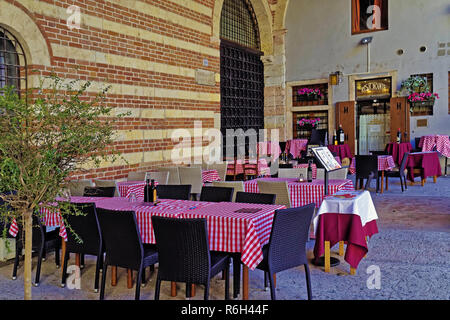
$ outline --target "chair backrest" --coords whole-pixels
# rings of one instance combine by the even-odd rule
[[[293,168],[293,164],[292,163],[288,163],[282,164],[281,163],[278,165],[279,169],[292,168]]]
[[[207,284],[210,279],[210,271],[211,261],[208,240],[206,219],[183,219],[152,216],[152,222],[157,246],[159,266],[157,278],[164,281],[186,282],[193,284]]]
[[[305,180],[306,178],[307,180],[307,168],[280,168],[278,171],[278,177],[281,178],[299,178],[300,174],[302,174]]]
[[[209,186],[203,186],[200,196],[200,201],[219,202],[232,202],[234,192],[234,188],[227,187]]]
[[[399,171],[400,175],[403,176],[405,175],[405,171],[406,167],[407,159],[409,155],[409,153],[404,153],[402,160],[400,164]]]
[[[115,191],[114,196],[117,197],[119,196],[117,182],[119,181],[114,180],[110,180],[94,179],[95,186],[98,187],[115,187]]]
[[[356,177],[361,178],[368,178],[371,172],[375,173],[374,174],[374,178],[378,178],[378,157],[375,155],[355,155],[355,159]]]
[[[166,184],[173,185],[178,185],[182,183],[180,183],[179,168],[177,167],[161,167],[156,170],[159,172],[169,172],[168,183]]]
[[[217,170],[219,176],[222,182],[226,180],[227,169],[228,167],[228,162],[226,161],[222,162],[224,163],[213,163],[208,165],[207,168],[209,170]]]
[[[275,211],[269,243],[268,256],[268,262],[269,266],[274,273],[304,264],[308,263],[306,255],[306,243],[309,237],[309,231],[313,214],[315,209],[315,204],[313,203],[301,207],[279,210]]]
[[[143,181],[145,180],[146,172],[137,172],[133,171],[128,173],[127,181]]]
[[[202,176],[202,171],[201,167],[179,167],[180,183],[181,184],[187,185],[188,184],[192,185],[191,193],[195,194],[199,194],[201,191],[203,185]]]
[[[325,169],[323,168],[317,168],[316,175],[316,179],[324,179],[325,177]]]
[[[289,194],[288,185],[286,181],[267,181],[259,180],[257,181],[259,192],[261,193],[272,194],[276,194],[276,204],[283,205],[287,208],[291,208],[291,203]]]
[[[105,262],[110,265],[137,270],[139,270],[143,255],[143,248],[141,238],[136,221],[135,212],[131,211],[120,211],[97,208],[97,212],[102,238],[103,239],[106,253]]]
[[[92,197],[115,197],[116,187],[85,187],[84,191],[83,196]]]
[[[342,168],[335,171],[329,172],[328,177],[329,180],[340,180],[347,179],[348,169],[347,167],[343,168]]]
[[[101,238],[100,227],[98,220],[95,203],[83,203],[81,204],[73,204],[76,209],[70,207],[70,213],[66,217],[68,224],[70,228],[67,233],[67,240],[66,245],[69,252],[85,253],[95,255],[99,254],[99,248],[102,242]],[[83,215],[79,215],[76,211],[83,213]],[[82,243],[78,242],[81,238]]]
[[[169,181],[170,171],[160,171],[156,172],[146,172],[145,177],[145,182],[148,179],[152,180],[152,179],[156,180],[159,184],[167,185]]]
[[[243,181],[214,181],[212,184],[217,187],[224,187],[233,188],[234,190],[232,201],[234,202],[236,197],[236,193],[240,191],[244,191],[244,186]]]
[[[309,140],[309,144],[316,145],[324,145],[325,141],[325,136],[328,130],[324,129],[318,129],[320,130],[314,129],[312,129],[311,134],[311,136]]]
[[[158,184],[156,187],[158,198],[165,199],[190,200],[191,189],[191,185],[164,185]]]
[[[70,191],[70,195],[73,196],[83,196],[85,187],[90,187],[94,186],[94,184],[92,180],[88,179],[83,179],[85,180],[73,180],[68,183],[68,188]]]
[[[245,203],[266,204],[275,204],[276,196],[275,194],[256,193],[242,192],[237,192],[235,202],[241,203]]]

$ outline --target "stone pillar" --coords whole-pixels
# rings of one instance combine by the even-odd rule
[[[286,63],[285,48],[285,37],[287,30],[284,29],[274,31],[273,37],[274,41],[274,54],[270,56],[263,56],[261,59],[264,64],[265,80],[265,94],[264,98],[265,102],[264,116],[265,120],[265,129],[268,129],[268,139],[270,139],[270,129],[279,129],[279,137],[280,141],[285,141],[287,136],[287,121],[285,78]]]

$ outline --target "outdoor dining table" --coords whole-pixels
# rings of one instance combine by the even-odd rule
[[[447,175],[447,168],[448,158],[450,158],[450,137],[447,135],[429,135],[427,136],[422,136],[419,142],[418,146],[423,152],[428,151],[434,151],[434,149],[441,155],[445,157],[445,175]]]
[[[239,159],[235,161],[237,162],[231,161],[230,160],[228,166],[227,171],[227,175],[235,175],[243,174],[244,172],[244,168],[243,163],[244,163],[243,159]],[[258,162],[258,169],[259,175],[264,176],[269,175],[270,173],[270,168],[266,160],[267,159],[259,159]],[[235,163],[236,164],[236,168],[234,168]],[[247,159],[245,163],[248,163]]]
[[[278,158],[281,153],[281,149],[279,143],[277,142],[272,143],[271,141],[262,141],[257,143],[257,150],[258,154],[263,155],[270,155],[274,156],[275,159]]]
[[[392,142],[387,144],[386,150],[388,154],[393,156],[395,162],[398,166],[400,164],[403,158],[404,153],[408,153],[409,152],[413,149],[411,143],[409,142],[404,142],[400,143],[394,142]]]
[[[313,163],[312,165],[311,163],[312,173],[312,178],[315,179],[317,178],[317,165]],[[308,168],[309,164],[307,163],[300,163],[292,166],[294,167],[292,168]],[[306,176],[305,177],[306,179]]]
[[[244,188],[245,192],[249,192],[258,193],[259,191],[257,183],[258,180],[267,181],[286,181],[288,184],[288,188],[292,207],[300,207],[311,203],[315,203],[317,208],[320,206],[325,195],[324,190],[324,180],[320,179],[316,179],[311,182],[299,182],[297,178],[261,178],[245,181],[244,184]],[[352,180],[348,179],[341,180],[328,180],[328,194],[332,195],[333,194],[340,190],[354,190],[354,186]]]
[[[308,140],[306,139],[294,139],[292,140],[287,140],[286,143],[285,150],[286,154],[291,154],[295,160],[295,158],[300,158],[301,156],[301,152],[307,150]]]
[[[330,271],[330,250],[336,243],[340,243],[339,255],[343,256],[343,242],[347,243],[344,260],[350,264],[350,274],[355,274],[357,266],[361,260],[368,252],[367,239],[378,233],[378,229],[376,221],[378,217],[369,191],[339,191],[333,195],[325,198],[313,220],[314,229],[316,237],[314,249],[314,262],[319,265],[319,260],[323,254],[324,256],[325,273]]]
[[[343,144],[341,145],[329,145],[327,146],[330,151],[340,157],[340,159],[349,158],[350,160],[353,156],[349,147],[348,144]]]
[[[410,153],[407,158],[406,167],[408,173],[407,176],[410,181],[414,184],[414,180],[416,173],[420,174],[421,180],[422,187],[426,181],[426,178],[432,176],[436,184],[437,177],[442,175],[438,152],[431,151],[433,152],[422,152]]]
[[[394,167],[395,169],[396,165],[394,161],[394,158],[390,155],[380,155],[376,158],[378,158],[378,169],[381,173],[381,193],[383,193],[384,185],[384,175],[385,171],[391,171]],[[349,168],[349,172],[352,174],[356,174],[356,162],[355,158],[352,158],[352,160],[351,164]]]

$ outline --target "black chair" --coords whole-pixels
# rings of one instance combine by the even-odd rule
[[[85,187],[83,196],[90,197],[114,197],[116,187]]]
[[[275,204],[276,196],[275,194],[254,193],[246,192],[237,192],[235,202],[244,203],[266,204]]]
[[[275,194],[254,193],[246,192],[237,192],[235,202],[242,203],[267,204],[275,204],[276,196]],[[240,284],[241,262],[241,257],[240,253],[236,253],[232,255],[233,259],[233,295],[235,299],[240,291]]]
[[[156,190],[157,188],[157,192],[158,198],[165,199],[187,200],[189,200],[192,186],[190,185],[157,185]]]
[[[105,286],[107,270],[108,266],[115,266],[130,269],[137,270],[135,300],[139,300],[140,296],[140,288],[145,268],[153,265],[158,262],[158,254],[152,245],[149,246],[143,245],[136,220],[135,212],[131,211],[119,211],[97,208],[97,213],[102,237],[106,251],[100,291],[100,300],[104,299]]]
[[[293,168],[293,164],[292,163],[289,163],[285,164],[279,164],[279,168]]]
[[[400,180],[402,192],[404,192],[404,189],[407,189],[407,181],[405,173],[406,166],[407,160],[409,153],[404,153],[401,163],[399,167],[393,170],[385,172],[386,182],[386,190],[388,190],[388,178],[391,177],[396,177],[400,178]]]
[[[368,179],[368,183],[365,187],[370,186],[369,179],[376,179],[376,192],[380,191],[379,190],[379,185],[378,162],[378,156],[374,155],[355,155],[355,166],[356,172],[355,189],[358,189],[358,180],[361,188],[363,183],[363,179]],[[373,173],[373,175],[370,174]]]
[[[222,252],[210,252],[209,248],[206,219],[183,219],[152,216],[152,223],[154,230],[159,259],[159,265],[156,283],[155,294],[155,300],[159,300],[161,281],[185,282],[188,294],[190,297],[190,289],[192,284],[200,284],[205,286],[204,299],[208,301],[209,295],[210,278],[222,271],[225,271],[225,299],[229,300],[229,274],[230,256]]]
[[[63,262],[63,269],[61,286],[65,288],[67,275],[67,265],[70,253],[79,254],[83,256],[86,254],[96,256],[97,258],[94,285],[94,291],[98,292],[99,277],[100,271],[103,266],[103,258],[104,250],[102,238],[96,210],[95,203],[87,203],[85,204],[73,204],[77,209],[71,208],[71,214],[67,215],[67,220],[68,224],[75,234],[70,231],[67,235],[66,250]],[[78,216],[76,211],[84,213]],[[79,242],[78,238],[81,239],[82,243]]]
[[[51,231],[47,232],[46,226],[43,225],[37,216],[33,215],[32,247],[33,250],[38,252],[38,261],[36,271],[34,286],[39,286],[40,278],[41,266],[43,259],[45,262],[46,253],[50,250],[55,250],[55,263],[58,269],[60,266],[60,258],[61,238],[59,235],[60,228],[57,228]],[[22,235],[23,231],[22,227],[19,223],[19,230],[16,239],[16,253],[13,268],[12,278],[14,281],[17,277],[17,268],[18,270],[20,256],[24,247]]]
[[[310,138],[308,144],[315,145],[323,146],[325,143],[325,137],[327,133],[328,130],[324,129],[312,129]]]
[[[276,301],[276,297],[273,277],[276,273],[302,265],[304,266],[305,270],[308,300],[312,299],[309,268],[306,253],[306,243],[309,238],[309,230],[312,217],[314,212],[315,204],[314,203],[301,207],[285,209],[275,211],[269,243],[263,247],[263,261],[256,267],[264,271],[266,276],[269,280],[271,291],[271,299]]]
[[[227,187],[209,186],[203,186],[201,192],[200,197],[200,201],[219,202],[232,202],[232,200],[234,192],[234,188]]]

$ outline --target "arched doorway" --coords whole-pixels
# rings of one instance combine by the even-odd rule
[[[220,26],[220,35],[221,43],[220,47],[221,67],[221,128],[224,139],[224,155],[230,155],[230,150],[226,151],[226,141],[231,141],[227,134],[227,129],[236,130],[241,129],[248,134],[243,145],[238,145],[239,140],[232,138],[235,142],[234,155],[239,147],[245,148],[245,153],[248,154],[249,142],[258,139],[259,130],[264,128],[264,66],[261,60],[262,56],[259,29],[255,13],[249,0],[224,0],[222,8]]]
[[[23,48],[17,39],[6,29],[0,26],[0,88],[3,88],[7,86],[14,86],[16,92],[19,93],[23,90],[27,89],[26,59]]]

